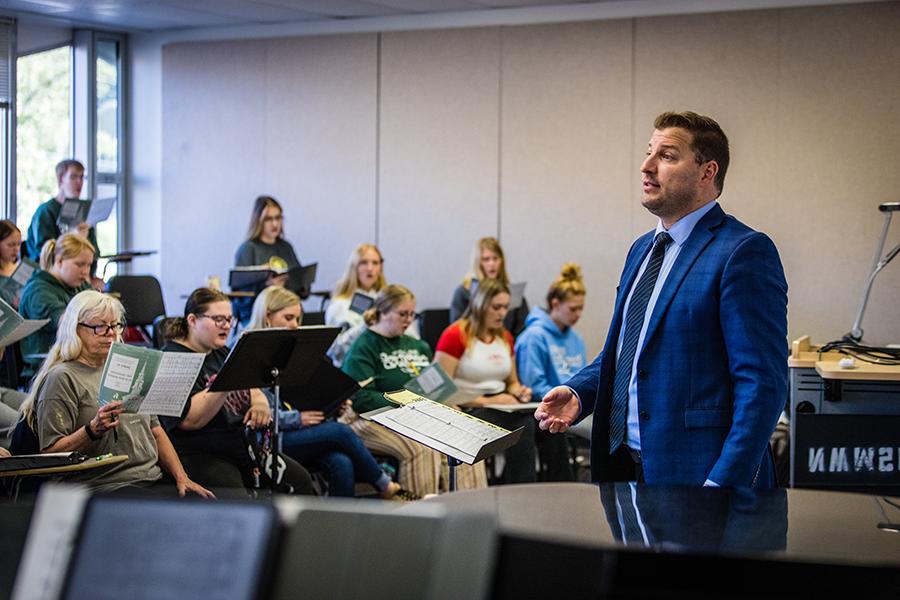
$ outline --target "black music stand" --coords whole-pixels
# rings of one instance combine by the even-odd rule
[[[273,417],[273,440],[270,481],[273,495],[276,489],[278,477],[278,456],[281,444],[279,423],[280,393],[281,386],[300,386],[306,383],[318,368],[326,352],[340,331],[338,327],[303,327],[296,329],[276,329],[246,330],[241,334],[211,386],[209,391],[220,392],[268,387],[272,388],[275,396],[275,405]]]

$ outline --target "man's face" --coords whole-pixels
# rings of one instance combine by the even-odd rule
[[[60,179],[59,184],[60,191],[62,191],[65,198],[79,198],[81,193],[82,188],[84,181],[84,170],[71,166],[70,165]]]
[[[660,130],[655,130],[649,142],[646,158],[641,167],[642,179],[642,204],[648,211],[664,220],[676,220],[698,207],[704,199],[701,195],[704,168],[708,163],[698,164],[691,146],[693,134],[681,128],[674,127]]]

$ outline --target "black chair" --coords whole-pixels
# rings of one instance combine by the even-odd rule
[[[302,323],[304,326],[313,325],[325,325],[325,312],[304,312],[303,314]]]
[[[426,309],[422,311],[419,317],[419,326],[421,339],[428,343],[432,350],[436,348],[437,343],[442,333],[450,324],[450,313],[449,309]]]
[[[107,292],[118,296],[126,311],[126,320],[129,325],[138,327],[150,340],[150,335],[147,328],[153,324],[156,318],[166,313],[160,284],[155,277],[148,275],[118,275],[111,278],[106,285]]]

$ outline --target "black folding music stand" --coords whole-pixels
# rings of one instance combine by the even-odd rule
[[[300,386],[307,382],[318,368],[326,352],[340,331],[340,328],[315,326],[292,329],[276,329],[246,330],[241,334],[211,386],[209,391],[220,392],[268,387],[273,389],[275,400],[275,408],[273,416],[273,435],[271,487],[274,494],[278,478],[277,468],[281,442],[279,424],[280,386]]]

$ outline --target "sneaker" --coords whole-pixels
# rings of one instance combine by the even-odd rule
[[[401,488],[389,499],[395,501],[401,501],[405,502],[412,501],[416,501],[422,498],[411,491]]]

